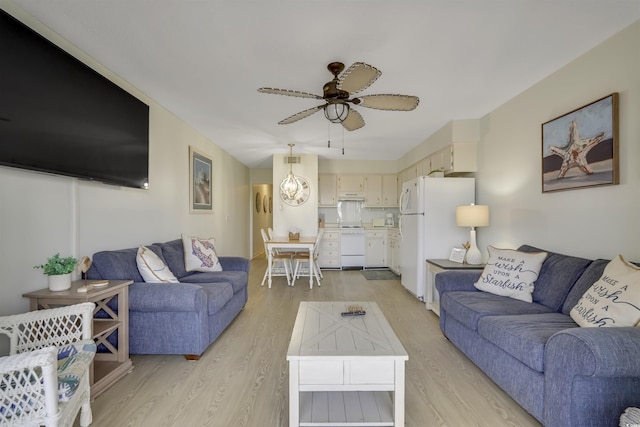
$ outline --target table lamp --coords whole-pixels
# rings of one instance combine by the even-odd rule
[[[457,226],[465,226],[471,228],[470,235],[470,246],[466,254],[466,263],[475,265],[480,263],[481,265],[482,257],[481,253],[477,247],[476,240],[476,234],[475,227],[488,226],[489,222],[489,211],[487,205],[478,205],[473,204],[469,205],[456,207],[456,222]]]

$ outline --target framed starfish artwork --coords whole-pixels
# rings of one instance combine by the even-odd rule
[[[605,185],[619,184],[618,134],[618,93],[613,93],[605,97],[542,124],[542,192],[549,192]]]

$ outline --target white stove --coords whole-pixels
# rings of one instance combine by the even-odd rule
[[[341,232],[341,263],[343,268],[358,267],[364,267],[365,261],[365,231],[361,224],[341,224],[340,228]]]
[[[360,225],[341,225],[340,228],[342,234],[360,234],[358,233],[364,234],[364,228]]]

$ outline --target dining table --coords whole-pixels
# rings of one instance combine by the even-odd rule
[[[266,241],[267,253],[268,261],[267,265],[268,273],[268,287],[271,288],[272,282],[272,268],[273,254],[275,250],[288,251],[307,250],[309,253],[310,260],[313,260],[313,253],[316,240],[316,236],[302,236],[295,240],[291,239],[287,236],[274,236]],[[309,275],[309,284],[311,290],[313,287],[313,269],[310,262]]]

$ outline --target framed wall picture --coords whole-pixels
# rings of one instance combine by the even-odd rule
[[[192,147],[189,147],[190,169],[189,189],[190,199],[190,213],[212,213],[212,160]]]
[[[558,191],[605,185],[619,184],[618,133],[618,93],[614,93],[542,124],[542,192]]]

